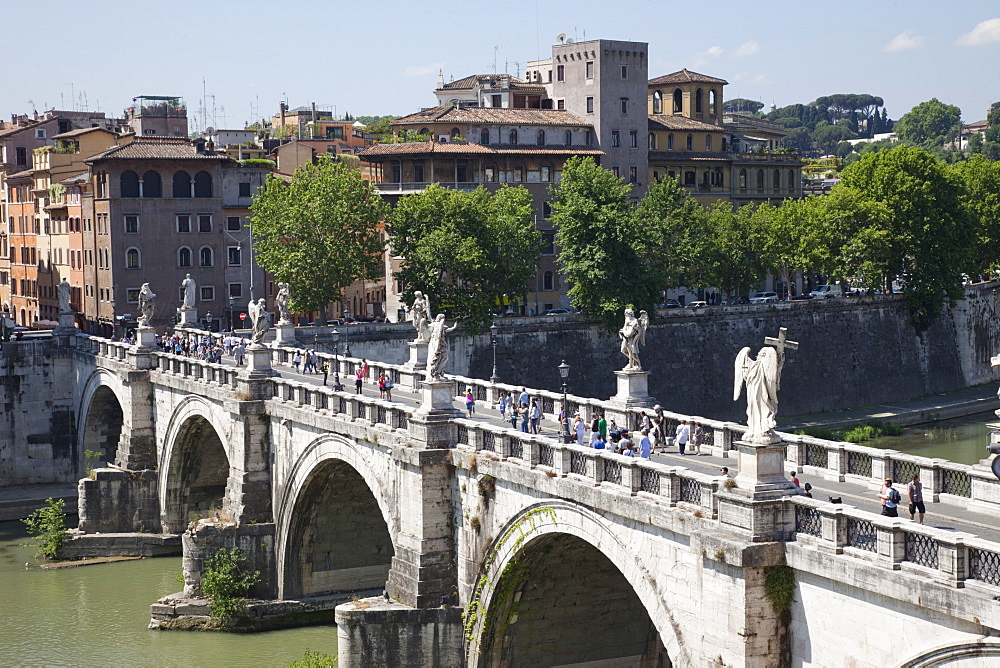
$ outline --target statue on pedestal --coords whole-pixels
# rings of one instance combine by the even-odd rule
[[[430,341],[431,332],[431,314],[429,302],[429,298],[420,291],[415,291],[413,304],[409,309],[412,315],[412,321],[417,332],[417,337],[414,341],[421,342]]]
[[[269,315],[266,309],[266,303],[264,297],[256,301],[251,300],[248,305],[247,310],[252,323],[251,344],[260,344],[269,328]]]
[[[155,304],[155,299],[156,295],[151,290],[148,282],[144,282],[139,293],[139,304],[140,316],[137,323],[140,328],[151,327]]]
[[[780,388],[780,377],[783,366],[785,348],[797,349],[799,343],[786,340],[787,328],[779,328],[779,338],[765,337],[765,344],[770,344],[775,347],[765,347],[760,350],[755,360],[749,357],[750,347],[745,347],[738,353],[735,364],[734,401],[739,399],[743,385],[746,384],[747,404],[747,421],[748,429],[742,440],[749,443],[766,445],[781,441],[774,430],[776,425],[777,393]]]
[[[648,313],[644,310],[640,311],[639,318],[636,317],[633,309],[627,308],[625,312],[625,319],[623,327],[618,332],[621,342],[620,352],[629,360],[622,371],[641,371],[642,367],[639,358],[639,346],[645,344],[645,335],[648,325]]]
[[[277,326],[285,326],[291,324],[291,318],[289,308],[289,284],[286,282],[280,282],[278,285],[279,289],[275,299],[275,304],[278,314]]]
[[[445,380],[444,371],[447,364],[449,351],[446,335],[458,327],[457,321],[451,328],[446,327],[444,314],[438,314],[437,318],[432,322],[429,328],[430,331],[426,375],[427,382],[435,380]]]
[[[182,306],[182,309],[188,310],[192,310],[195,308],[196,298],[196,282],[192,279],[190,274],[188,273],[182,282],[181,285],[184,291]]]
[[[57,293],[60,313],[74,313],[70,303],[71,293],[72,288],[68,281],[64,278],[57,286]]]

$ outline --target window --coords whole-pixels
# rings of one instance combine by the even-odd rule
[[[191,180],[189,174],[184,171],[174,172],[172,180],[172,193],[174,198],[189,198],[192,196],[191,189]]]
[[[241,298],[243,294],[242,289],[242,283],[230,283],[228,286],[229,296],[235,298]]]
[[[630,132],[630,145],[629,143],[630,148],[637,148],[638,144],[638,133],[635,129]]]
[[[553,291],[554,277],[552,271],[546,271],[543,275],[543,290],[548,291]]]
[[[480,136],[480,143],[483,145],[489,145],[490,141],[490,133],[488,129],[482,129]]]
[[[210,174],[204,171],[201,171],[196,174],[194,178],[194,196],[197,198],[212,198],[212,178]]]
[[[186,247],[181,247],[178,252],[178,267],[191,267],[191,250]]]
[[[344,128],[339,126],[333,126],[331,127],[327,127],[325,130],[326,139],[331,139],[340,140],[344,139]]]
[[[125,198],[135,198],[139,197],[139,181],[138,176],[134,171],[126,170],[120,176],[120,197]]]
[[[586,99],[586,113],[594,113],[594,97],[589,95]]]
[[[638,178],[637,166],[629,166],[629,183],[634,184],[638,183]]]
[[[420,183],[424,182],[424,165],[423,161],[413,161],[413,178],[414,182]]]
[[[453,128],[450,133],[450,136],[453,141],[461,136],[460,132],[458,128]]]
[[[593,136],[592,131],[588,129],[585,132],[585,146],[593,146]]]
[[[615,177],[618,178],[620,177],[620,170],[618,166],[613,166],[612,165],[611,170]]]
[[[780,171],[777,169],[773,170],[772,187],[775,190],[779,190],[781,187],[781,182]]]
[[[200,286],[200,299],[203,301],[214,301],[215,297],[214,286]]]
[[[129,303],[138,303],[139,300],[140,288],[126,288],[126,298]]]
[[[45,139],[46,137],[46,130],[44,129],[37,129],[36,132],[36,139]]]
[[[27,164],[27,151],[26,147],[16,147],[16,156],[15,160],[17,165],[26,166]]]
[[[663,101],[662,90],[656,90],[653,94],[653,114],[662,114],[662,108]]]
[[[695,109],[696,113],[703,113],[703,93],[701,88],[697,88],[695,95]]]
[[[743,189],[747,188],[747,169],[741,169],[739,173],[739,188]]]
[[[139,217],[136,215],[126,215],[124,218],[124,225],[125,233],[134,234],[139,233]]]
[[[722,168],[715,168],[713,175],[713,180],[712,184],[720,187],[724,186],[724,173]]]
[[[514,145],[518,144],[518,133],[517,129],[511,129],[509,132],[509,144]]]
[[[161,178],[158,172],[149,169],[142,177],[142,198],[158,198],[162,197],[162,189]]]
[[[553,79],[552,69],[548,69],[550,70],[547,70],[547,82],[551,83]]]
[[[251,187],[250,182],[239,182],[239,197],[248,197],[252,196]]]
[[[564,134],[564,144],[567,146],[572,146],[572,131],[566,130]]]
[[[673,113],[681,113],[683,108],[683,94],[682,89],[678,88],[673,91]]]
[[[502,108],[502,95],[498,94],[492,94],[491,97],[491,107],[496,108]]]
[[[550,182],[550,166],[544,165],[540,167],[541,182]]]
[[[623,115],[627,115],[628,111],[628,98],[623,96],[620,100],[620,110]]]
[[[564,99],[560,99],[558,100],[557,101],[557,109],[560,110],[565,110],[565,101]]]
[[[586,61],[586,79],[594,79],[594,61]]]
[[[213,252],[211,247],[202,247],[199,252],[199,263],[201,267],[212,267],[214,263]]]
[[[177,215],[177,231],[180,233],[186,233],[191,232],[190,215]]]
[[[707,152],[711,152],[713,149],[713,140],[712,135],[707,135],[705,141],[705,148]]]
[[[557,65],[557,81],[561,82],[565,81],[565,66],[560,64],[561,65]]]
[[[135,248],[129,248],[126,252],[126,269],[136,269],[140,268],[140,256],[139,251]]]
[[[693,135],[689,134],[686,139],[686,148],[689,152],[693,150]]]
[[[651,150],[656,150],[656,137],[655,133],[651,132],[648,135],[648,148]]]
[[[546,142],[545,133],[544,129],[539,129],[536,133],[536,144],[540,146],[544,146]]]
[[[428,135],[430,132],[428,128],[424,127],[425,128],[421,128],[418,134],[423,135]]]
[[[709,114],[713,115],[717,115],[717,104],[718,106],[717,89],[711,89],[709,93]]]
[[[684,177],[683,184],[686,186],[694,186],[696,182],[696,176],[695,171],[689,170],[684,172]]]
[[[227,230],[232,231],[238,231],[242,228],[240,216],[227,216]]]
[[[764,173],[762,169],[758,169],[756,176],[756,186],[758,190],[764,190]]]
[[[200,214],[198,217],[199,228],[199,232],[212,232],[212,216],[205,214]]]
[[[547,231],[542,231],[541,238],[542,236],[541,247],[541,255],[546,255],[550,256],[555,254],[554,247],[555,235],[554,231],[549,230]]]
[[[611,147],[614,148],[620,147],[621,143],[620,138],[620,132],[617,130],[611,130]]]
[[[227,250],[227,258],[229,266],[241,266],[241,246],[229,246]]]
[[[513,172],[513,182],[524,182],[524,165],[519,165],[514,167]]]
[[[487,165],[484,170],[484,180],[487,182],[497,182],[497,172],[496,167],[492,165]]]
[[[671,133],[672,134],[668,134],[667,141],[667,150],[671,151],[674,150],[674,135]]]
[[[794,170],[789,169],[787,173],[787,186],[790,191],[795,191],[795,174]]]
[[[623,79],[627,79],[628,77],[628,65],[626,64],[622,64],[620,70],[621,68],[621,78]]]

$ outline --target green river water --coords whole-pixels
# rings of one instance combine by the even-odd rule
[[[175,578],[181,567],[181,558],[163,558],[53,570],[25,567],[26,562],[34,563],[33,550],[19,547],[25,536],[21,522],[0,522],[0,666],[285,666],[301,658],[307,649],[335,655],[338,644],[334,625],[245,635],[213,633],[148,631],[149,605],[162,596],[181,589]],[[991,412],[955,420],[908,428],[902,436],[881,438],[868,444],[972,465],[984,457],[989,435],[984,423],[998,421]]]

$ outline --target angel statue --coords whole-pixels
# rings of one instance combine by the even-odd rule
[[[278,283],[279,290],[275,297],[275,305],[277,308],[279,318],[277,324],[279,326],[291,324],[291,319],[289,307],[289,285],[286,281]]]
[[[60,313],[74,313],[70,302],[71,292],[72,289],[70,284],[64,277],[61,282],[57,285],[57,294]]]
[[[151,327],[155,304],[155,299],[156,295],[151,290],[148,282],[144,282],[139,292],[139,304],[140,316],[137,323],[140,328]]]
[[[444,371],[448,360],[449,350],[446,335],[457,328],[458,323],[446,328],[445,316],[442,312],[429,326],[430,331],[426,373],[426,378],[428,382],[435,380],[445,380]]]
[[[252,321],[251,344],[260,344],[269,328],[269,315],[266,309],[266,304],[264,298],[261,298],[255,302],[252,300],[248,303],[247,311]]]
[[[642,309],[637,319],[632,308],[626,308],[625,313],[625,319],[623,327],[618,332],[621,342],[620,352],[628,358],[628,362],[622,371],[641,371],[642,367],[639,358],[639,344],[645,345],[645,336],[649,321],[647,312]]]
[[[780,437],[774,432],[777,407],[777,393],[780,388],[780,377],[784,361],[784,348],[796,349],[799,343],[786,340],[786,328],[780,328],[778,338],[766,337],[764,342],[776,347],[763,347],[758,353],[756,361],[749,357],[750,347],[745,347],[738,353],[735,364],[734,401],[739,399],[743,383],[747,389],[747,419],[748,429],[742,440],[749,443],[766,445],[780,441]]]
[[[417,332],[416,342],[423,342],[430,340],[430,322],[431,318],[430,311],[429,298],[420,291],[414,291],[414,299],[410,311],[412,315],[412,321]]]

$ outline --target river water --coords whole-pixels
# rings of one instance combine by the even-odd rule
[[[307,649],[335,655],[337,647],[336,627],[326,626],[239,635],[212,633],[148,631],[149,605],[162,596],[179,591],[180,558],[162,558],[53,570],[25,567],[26,562],[34,563],[33,550],[17,546],[26,537],[21,522],[0,522],[0,664],[18,666],[284,666],[301,659]],[[984,457],[989,435],[985,423],[999,421],[993,413],[986,413],[955,420],[910,427],[900,436],[868,441],[868,445],[973,465]]]

